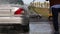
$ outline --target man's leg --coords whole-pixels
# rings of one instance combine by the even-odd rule
[[[58,11],[60,11],[56,8],[52,8],[52,12],[53,18],[53,25],[55,32],[59,32],[58,21]]]

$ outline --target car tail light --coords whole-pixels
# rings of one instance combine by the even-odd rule
[[[20,8],[16,10],[14,14],[15,15],[19,15],[24,13],[24,10],[21,8]]]

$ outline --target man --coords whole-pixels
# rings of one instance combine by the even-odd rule
[[[60,10],[60,4],[55,5],[51,6],[52,12],[53,17],[52,15],[53,19],[53,23],[54,29],[55,30],[54,34],[59,34],[59,30],[58,23],[58,13]]]
[[[50,5],[52,12],[53,18],[53,22],[54,30],[55,30],[54,34],[59,34],[59,30],[58,23],[58,13],[60,10],[60,0],[48,0],[50,1]]]
[[[58,23],[58,12],[60,12],[60,0],[47,0],[45,1],[50,1],[50,5],[52,12],[53,17],[52,15],[53,19],[53,23],[54,29],[55,30],[54,34],[59,34],[59,30]]]

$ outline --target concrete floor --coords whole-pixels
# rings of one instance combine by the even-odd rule
[[[41,24],[30,24],[30,34],[52,34],[52,30],[53,31],[52,25],[51,25],[47,22],[41,22]],[[36,23],[38,23],[37,21]]]
[[[30,23],[30,34],[53,34],[54,31],[53,30],[52,22],[48,21],[47,18],[42,18],[42,19],[39,19],[40,21],[38,21],[37,19],[34,21],[33,19],[32,22]],[[60,26],[60,12],[58,17],[59,26]],[[37,21],[38,21],[38,22]],[[60,27],[59,28],[60,28]],[[60,30],[60,29],[59,30]]]

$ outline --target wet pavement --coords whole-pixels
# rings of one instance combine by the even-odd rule
[[[54,30],[53,27],[52,21],[48,21],[48,20],[49,19],[44,17],[40,19],[34,18],[36,19],[31,19],[30,24],[30,34],[53,34],[54,31],[52,30]],[[59,27],[59,32],[60,30],[60,12],[58,17]]]
[[[53,29],[51,24],[48,23],[50,22],[33,22],[36,23],[40,23],[38,24],[30,24],[30,34],[52,34]]]
[[[53,34],[53,30],[52,21],[48,21],[48,18],[43,18],[39,19],[35,18],[36,19],[31,19],[30,24],[30,33],[28,34]]]

